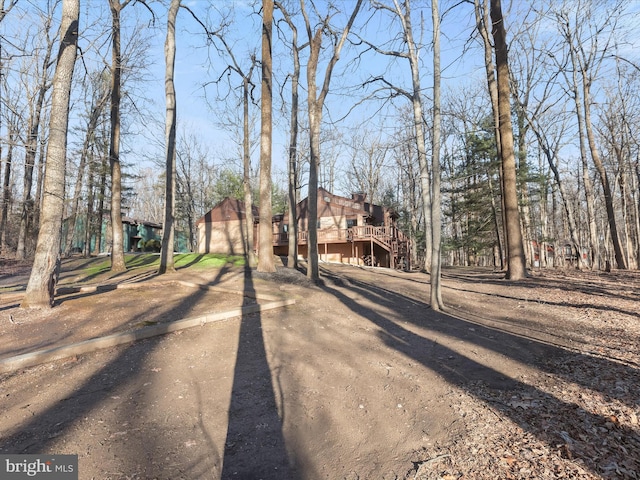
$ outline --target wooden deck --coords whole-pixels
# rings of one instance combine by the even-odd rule
[[[359,226],[345,229],[320,229],[317,231],[318,243],[344,243],[356,241],[366,241],[373,240],[390,249],[394,241],[401,242],[407,241],[406,236],[398,229],[394,227],[366,226]],[[273,234],[273,242],[274,246],[288,245],[289,241],[289,233]],[[298,234],[298,245],[306,245],[308,242],[308,231],[300,231]]]
[[[374,243],[381,247],[388,252],[392,268],[400,264],[402,258],[407,265],[410,248],[410,242],[404,233],[395,227],[375,226],[366,225],[343,229],[332,228],[328,229],[319,229],[317,232],[318,238],[317,245],[343,244],[372,244],[370,251],[372,251]],[[289,233],[273,234],[273,246],[286,246],[289,242]],[[308,231],[300,231],[298,234],[298,245],[308,245]],[[365,262],[372,262],[373,260],[365,258]]]

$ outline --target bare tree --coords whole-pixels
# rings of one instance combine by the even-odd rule
[[[297,28],[289,13],[280,2],[276,2],[275,6],[280,10],[287,24],[291,30],[291,48],[293,60],[293,71],[291,75],[291,97],[290,130],[288,157],[288,220],[288,251],[287,268],[297,268],[298,262],[298,232],[297,209],[299,184],[298,153],[298,142],[299,124],[298,120],[299,106],[299,92],[300,64]]]
[[[605,41],[600,51],[597,47],[597,37],[591,36],[591,48],[587,49],[582,41],[577,46],[571,41],[570,48],[573,56],[575,53],[573,48],[578,48],[579,54],[578,61],[582,84],[584,108],[584,121],[591,157],[599,176],[603,190],[610,234],[613,245],[617,269],[626,269],[625,262],[616,222],[616,216],[613,203],[613,195],[609,178],[596,143],[591,114],[592,99],[591,94],[591,86],[598,71],[600,63],[605,55],[609,55],[614,39],[612,33]],[[623,3],[619,3],[607,16],[607,22],[611,22],[610,28],[613,33],[616,29],[617,11]],[[597,26],[598,30],[602,31],[603,26]]]
[[[11,183],[11,155],[9,152],[4,162],[4,171],[2,185],[2,206],[0,216],[0,253],[6,254],[8,249],[7,246],[7,233],[9,209],[9,204],[11,200],[10,181]],[[4,75],[4,64],[2,44],[2,38],[0,38],[0,128],[2,124],[3,116],[2,106],[3,102],[2,94],[6,83],[3,81]],[[18,0],[0,1],[0,24],[6,16],[13,8],[17,4]],[[0,141],[0,161],[2,158],[2,145]],[[12,129],[10,127],[8,137],[12,136]],[[11,152],[13,142],[9,142],[9,148]]]
[[[64,248],[65,255],[69,255],[71,251],[78,222],[78,212],[82,188],[84,184],[84,174],[87,164],[91,162],[92,150],[95,146],[96,137],[98,128],[108,101],[110,92],[106,84],[102,71],[88,80],[90,84],[87,88],[91,91],[86,93],[91,99],[90,103],[88,107],[86,129],[84,133],[84,139],[80,153],[80,157],[74,189],[73,195],[71,199],[71,211],[67,221],[67,240],[65,250]]]
[[[17,4],[19,0],[2,0],[0,3],[0,22],[2,22],[7,14],[11,11],[13,7]]]
[[[302,13],[309,42],[309,56],[307,64],[308,109],[310,136],[310,159],[308,189],[308,265],[307,276],[316,283],[319,279],[318,251],[317,238],[317,204],[318,182],[318,168],[320,164],[320,135],[323,105],[329,92],[332,74],[350,30],[361,7],[363,0],[357,0],[346,25],[340,34],[330,26],[331,15],[329,14],[319,19],[319,24],[314,28],[306,8],[305,0],[300,0]],[[319,93],[318,94],[317,73],[320,56],[322,49],[323,38],[326,32],[330,32],[333,43],[332,52],[325,70],[324,79]],[[313,1],[311,0],[310,4],[316,12],[318,11]]]
[[[174,81],[176,47],[175,34],[175,29],[178,11],[182,0],[171,0],[168,13],[165,47],[165,86],[166,108],[165,143],[165,159],[166,163],[165,178],[165,210],[161,254],[159,270],[160,274],[175,271],[174,260],[175,211],[176,205],[175,193],[176,189],[176,120],[176,95]]]
[[[415,130],[411,121],[401,121],[400,125],[404,125],[395,136],[397,140],[393,148],[393,152],[398,172],[398,191],[397,196],[401,201],[402,210],[405,215],[405,231],[407,232],[412,245],[417,245],[418,231],[425,231],[420,226],[423,211],[420,190],[420,173],[417,160]],[[414,266],[419,264],[417,248],[411,248],[410,264]],[[410,113],[404,111],[411,117]]]
[[[109,154],[111,181],[111,212],[110,216],[112,237],[111,254],[111,272],[118,272],[126,270],[124,254],[124,239],[121,210],[122,202],[122,169],[120,159],[120,144],[121,122],[120,112],[122,63],[121,46],[121,35],[120,20],[121,12],[132,0],[125,0],[121,4],[119,0],[108,0],[112,19],[111,33],[112,37],[111,92],[110,121],[111,125]]]
[[[434,89],[433,112],[432,157],[431,182],[431,218],[432,226],[431,230],[432,240],[430,279],[430,305],[436,311],[441,311],[445,306],[442,298],[441,273],[441,170],[440,161],[441,139],[441,79],[440,44],[440,17],[438,5],[438,0],[432,0],[433,48],[433,81]]]
[[[414,37],[411,15],[411,0],[405,0],[400,5],[400,0],[393,0],[392,7],[377,0],[373,2],[375,8],[391,12],[399,20],[402,30],[402,36],[401,40],[407,49],[403,51],[395,50],[384,50],[369,42],[365,42],[378,53],[390,56],[406,59],[409,63],[411,74],[411,89],[407,90],[394,85],[384,78],[378,78],[396,94],[404,95],[411,102],[419,168],[420,176],[423,223],[425,236],[425,244],[424,255],[425,259],[424,268],[428,271],[431,267],[432,243],[432,229],[431,184],[426,145],[427,135],[424,114],[420,76],[420,53],[421,47]]]
[[[202,24],[209,39],[215,41],[219,54],[229,58],[229,63],[215,81],[206,83],[205,87],[211,84],[220,85],[226,76],[226,82],[230,82],[230,73],[232,72],[238,75],[241,81],[242,123],[242,139],[241,143],[243,170],[243,184],[245,211],[245,222],[244,247],[248,262],[251,267],[256,265],[254,230],[254,218],[252,208],[253,203],[251,157],[252,144],[251,135],[251,123],[250,107],[253,100],[253,91],[255,87],[253,81],[254,71],[258,63],[255,52],[249,53],[249,67],[243,66],[232,45],[229,40],[228,29],[230,21],[226,18],[222,18],[219,28],[214,30]],[[228,127],[231,122],[226,122]]]
[[[558,87],[561,74],[557,58],[552,53],[558,49],[558,39],[554,37],[549,41],[540,42],[538,27],[528,27],[527,33],[515,39],[518,43],[517,49],[523,52],[516,60],[522,67],[513,69],[519,72],[522,80],[517,79],[512,82],[515,98],[518,103],[518,114],[519,122],[526,123],[527,128],[519,127],[521,138],[529,130],[534,134],[540,158],[546,160],[557,189],[565,216],[570,238],[577,252],[581,249],[578,226],[574,209],[565,181],[561,176],[559,163],[560,152],[566,142],[569,127],[566,106],[562,103],[567,93]],[[540,261],[545,261],[544,245],[547,239],[545,234],[540,247]],[[586,259],[579,255],[576,267],[586,266]],[[546,202],[541,198],[540,209],[541,214],[546,213]],[[539,51],[546,52],[544,56],[540,55]],[[549,54],[551,62],[545,60]],[[541,218],[543,228],[546,222]],[[520,138],[518,142],[522,143],[524,139]]]
[[[51,35],[54,11],[58,2],[48,5],[48,12],[42,14],[42,25],[39,33],[44,33],[45,43],[42,57],[36,54],[35,59],[37,71],[36,76],[37,82],[34,90],[28,95],[30,102],[29,108],[30,112],[27,128],[27,136],[25,144],[25,168],[23,182],[23,196],[16,257],[23,260],[26,256],[26,240],[33,214],[34,204],[32,196],[33,175],[38,147],[40,124],[46,96],[51,84],[49,69],[55,40]],[[25,92],[30,90],[30,81],[25,81]],[[28,78],[34,78],[30,74]]]
[[[491,0],[490,12],[493,25],[492,32],[494,43],[496,70],[496,79],[498,95],[499,128],[500,136],[500,155],[502,164],[503,180],[503,194],[505,210],[505,221],[507,237],[507,253],[508,267],[506,277],[512,280],[521,280],[527,276],[518,203],[516,169],[510,101],[510,76],[508,62],[508,52],[504,22],[500,0]]]
[[[613,174],[619,189],[620,213],[623,220],[623,229],[621,233],[625,244],[625,260],[628,268],[640,268],[640,206],[638,186],[639,179],[634,170],[634,162],[637,163],[639,151],[637,141],[640,125],[638,114],[638,93],[640,72],[617,61],[615,82],[611,82],[606,89],[606,101],[601,103],[600,119],[597,125],[599,144],[603,146],[603,157],[609,171]]]
[[[490,34],[492,22],[490,16],[489,0],[474,0],[475,8],[476,27],[482,39],[487,86],[490,98],[494,122],[494,132],[498,157],[501,158],[500,148],[501,149],[499,122],[498,97],[498,93],[496,77],[496,71],[493,59],[493,46],[490,38]],[[500,233],[502,233],[506,239],[506,232],[500,232],[498,229],[497,236],[501,271],[505,269],[504,260],[503,244]],[[504,196],[501,195],[502,226],[506,225],[504,217]],[[501,167],[500,172],[500,183],[502,188],[503,180],[503,173]]]
[[[276,272],[273,256],[272,213],[272,183],[271,179],[272,147],[272,100],[273,92],[272,87],[273,83],[272,76],[272,33],[274,0],[263,0],[262,5],[262,64],[261,118],[260,167],[260,207],[258,272]]]
[[[344,141],[344,149],[348,152],[349,162],[345,166],[342,184],[343,188],[352,192],[365,193],[367,201],[373,203],[380,203],[384,194],[384,186],[383,179],[391,146],[383,140],[381,129],[374,129],[367,127],[354,129],[351,135],[347,135]]]
[[[79,0],[63,0],[60,47],[53,82],[53,91],[51,111],[49,143],[47,153],[47,165],[40,226],[34,262],[25,295],[20,306],[34,308],[51,307],[53,303],[59,265],[59,255],[65,184],[66,150],[71,85],[77,52],[79,13],[80,8]]]
[[[0,252],[7,254],[15,245],[9,245],[9,237],[14,236],[17,232],[10,232],[11,222],[9,222],[13,201],[14,194],[12,187],[12,171],[14,152],[20,126],[16,113],[10,113],[7,124],[7,134],[8,146],[4,163],[3,181],[2,208],[0,216]]]

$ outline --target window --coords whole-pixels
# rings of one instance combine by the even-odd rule
[[[357,218],[355,219],[347,219],[347,228],[352,228],[356,226],[357,226]]]
[[[288,224],[284,224],[283,223],[282,228],[283,233],[288,233]]]

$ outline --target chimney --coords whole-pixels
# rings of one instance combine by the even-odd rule
[[[358,193],[352,193],[352,200],[353,200],[359,203],[363,203],[365,202],[366,194],[365,194],[361,192],[356,192]]]

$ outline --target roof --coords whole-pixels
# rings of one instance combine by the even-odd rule
[[[245,203],[240,200],[228,197],[226,197],[196,222],[198,226],[202,223],[224,222],[232,220],[242,220],[246,218],[246,212]],[[259,212],[258,208],[254,205],[252,207],[252,215],[257,219]]]
[[[392,209],[366,202],[366,194],[353,194],[350,198],[334,194],[320,187],[317,194],[318,206],[318,217],[333,216],[338,212],[347,217],[358,215],[373,217],[377,222],[382,222],[386,212],[391,218],[398,219],[398,214]],[[196,224],[222,222],[234,220],[244,220],[246,211],[244,202],[235,198],[226,197],[196,222]],[[298,217],[305,217],[308,206],[308,196],[298,203],[297,212]],[[281,221],[288,222],[286,214],[275,214],[272,220],[276,222]],[[259,210],[257,206],[252,206],[254,221],[258,223]]]
[[[157,223],[148,221],[124,216],[121,222],[133,225],[142,225],[153,228],[161,229],[163,228],[162,224]]]

